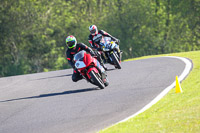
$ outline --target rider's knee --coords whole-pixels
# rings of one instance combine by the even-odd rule
[[[72,76],[72,80],[73,82],[77,82],[79,80],[74,76]]]

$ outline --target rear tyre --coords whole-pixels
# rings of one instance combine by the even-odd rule
[[[93,71],[92,70],[89,74],[91,77],[91,79],[94,83],[96,85],[102,89],[104,89],[105,85],[104,87],[104,83],[101,78],[99,74],[98,74]]]
[[[115,54],[116,53],[112,53],[111,56],[113,61],[116,68],[121,69],[121,66],[118,59]]]

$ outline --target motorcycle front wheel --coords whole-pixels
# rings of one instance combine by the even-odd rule
[[[114,64],[116,67],[116,68],[121,69],[121,66],[119,61],[118,58],[117,58],[115,53],[112,53],[111,56],[112,59]]]
[[[94,72],[93,69],[89,74],[91,77],[91,79],[94,83],[96,85],[102,89],[104,89],[105,85],[104,87],[104,83],[101,78],[99,74]]]

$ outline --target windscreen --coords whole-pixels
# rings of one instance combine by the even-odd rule
[[[84,55],[85,51],[83,50],[79,52],[74,56],[74,60],[76,61],[81,60],[83,60]]]
[[[111,38],[109,37],[102,37],[101,42],[100,40],[100,45],[105,46],[111,42]]]

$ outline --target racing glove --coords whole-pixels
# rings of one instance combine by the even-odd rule
[[[118,39],[116,39],[116,43],[119,45],[120,40]]]

